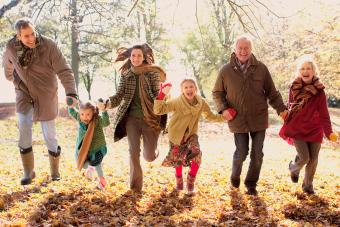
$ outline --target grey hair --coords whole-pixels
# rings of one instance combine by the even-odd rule
[[[315,76],[319,74],[319,70],[317,66],[313,56],[309,54],[305,54],[301,56],[296,60],[296,71],[297,75],[299,75],[299,71],[304,63],[309,63],[311,66]]]
[[[34,28],[35,30],[35,26],[34,25],[29,18],[21,18],[19,19],[15,22],[15,23],[14,27],[17,33],[20,34],[21,29],[22,29],[26,28],[30,26]]]
[[[243,34],[239,36],[235,39],[234,46],[233,44],[235,51],[237,46],[237,45],[240,40],[245,40],[249,42],[250,43],[250,47],[252,50],[253,46],[253,41],[250,35],[248,34]]]

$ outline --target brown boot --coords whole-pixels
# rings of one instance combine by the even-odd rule
[[[50,167],[52,181],[59,181],[60,179],[59,167],[60,155],[61,149],[59,145],[56,152],[48,151],[49,155]]]
[[[26,185],[31,183],[33,178],[35,177],[34,166],[34,157],[32,147],[30,147],[25,149],[21,148],[20,147],[20,152],[23,166],[24,172],[24,176],[21,180],[21,185]]]
[[[188,172],[187,181],[187,194],[190,195],[194,194],[195,190],[194,191],[194,186],[196,177],[191,176]]]
[[[175,175],[176,179],[176,190],[179,190],[177,191],[182,190],[183,190],[183,178],[184,177]]]

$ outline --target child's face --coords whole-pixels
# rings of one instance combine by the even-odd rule
[[[303,82],[307,83],[308,84],[312,82],[313,77],[315,74],[315,73],[312,66],[309,62],[306,62],[302,64],[299,70],[299,74],[301,75],[298,75],[302,78]]]
[[[187,81],[183,83],[181,87],[181,90],[186,99],[188,99],[190,101],[194,100],[195,96],[197,92],[197,88],[196,88],[195,84],[189,81]]]
[[[132,65],[136,67],[142,65],[142,64],[144,60],[143,54],[142,50],[138,49],[133,49],[131,53],[130,60],[132,64]]]
[[[79,111],[80,119],[83,123],[87,125],[88,124],[89,124],[93,117],[93,113],[94,114],[92,110],[93,109],[80,109]]]

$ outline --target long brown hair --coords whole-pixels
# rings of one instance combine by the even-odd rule
[[[152,64],[155,62],[152,48],[146,43],[145,44],[139,45],[134,45],[133,47],[129,48],[122,47],[117,50],[117,56],[114,62],[123,61],[127,59],[128,59],[119,70],[120,70],[122,74],[124,72],[128,69],[131,68],[132,64],[130,59],[131,53],[133,49],[138,49],[142,51],[144,60],[143,59],[143,64]]]

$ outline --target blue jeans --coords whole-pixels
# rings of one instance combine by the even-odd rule
[[[32,146],[32,140],[33,112],[33,108],[31,108],[26,114],[18,113],[19,133],[19,140],[18,145],[19,147],[24,149],[28,148]],[[42,131],[44,138],[48,151],[53,152],[57,152],[58,142],[57,143],[56,133],[55,120],[52,120],[48,121],[42,121],[40,122]]]
[[[263,159],[263,146],[265,135],[265,130],[260,131],[245,133],[234,133],[234,139],[236,147],[236,151],[234,152],[231,179],[240,179],[242,168],[243,162],[245,161],[249,151],[249,134],[252,140],[251,149],[250,159],[251,158],[247,174],[244,182],[247,188],[255,188],[257,184],[259,177]]]

